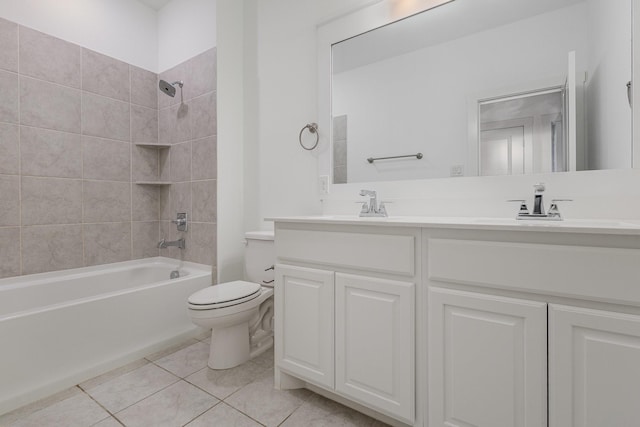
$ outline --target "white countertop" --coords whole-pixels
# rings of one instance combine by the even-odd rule
[[[277,223],[294,223],[346,225],[391,226],[437,228],[449,228],[483,230],[522,231],[604,234],[629,235],[640,235],[640,221],[607,219],[567,219],[560,221],[536,220],[517,220],[513,218],[448,217],[391,216],[386,218],[370,217],[362,217],[343,215],[328,215],[326,216],[301,216],[266,218],[265,221],[273,221]]]

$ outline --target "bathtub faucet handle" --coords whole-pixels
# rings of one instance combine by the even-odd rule
[[[187,217],[187,213],[177,213],[177,218],[176,220],[172,220],[171,222],[177,225],[177,230],[180,231],[187,231],[188,224]]]

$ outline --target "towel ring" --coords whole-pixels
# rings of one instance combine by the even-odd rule
[[[305,126],[304,126],[300,132],[299,137],[299,141],[302,148],[309,151],[314,150],[317,146],[319,142],[318,124],[314,123],[310,123]],[[310,147],[305,146],[302,141],[302,135],[306,128],[311,133],[316,135],[316,140],[314,145]]]

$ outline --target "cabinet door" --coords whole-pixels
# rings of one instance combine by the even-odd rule
[[[334,272],[290,266],[277,265],[275,279],[275,352],[277,366],[295,375],[320,385],[334,388],[334,365],[333,361],[334,349]]]
[[[555,305],[550,305],[549,318],[549,357],[550,427],[638,426],[640,422],[640,317],[631,315]]]
[[[429,422],[431,427],[537,427],[546,426],[547,418],[547,304],[543,303],[432,287],[429,293],[429,348],[428,352],[429,398]]]
[[[336,273],[336,390],[341,393],[369,406],[413,424],[415,411],[415,381],[414,284],[405,282]]]

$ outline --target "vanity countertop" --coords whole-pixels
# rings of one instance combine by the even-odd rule
[[[300,216],[265,218],[266,221],[293,223],[345,225],[361,225],[407,227],[448,228],[482,230],[519,231],[606,234],[627,235],[640,235],[640,221],[629,220],[599,219],[571,219],[560,221],[528,220],[518,220],[511,218],[454,217],[399,216],[381,217],[362,217],[343,215],[327,215],[325,216]]]

